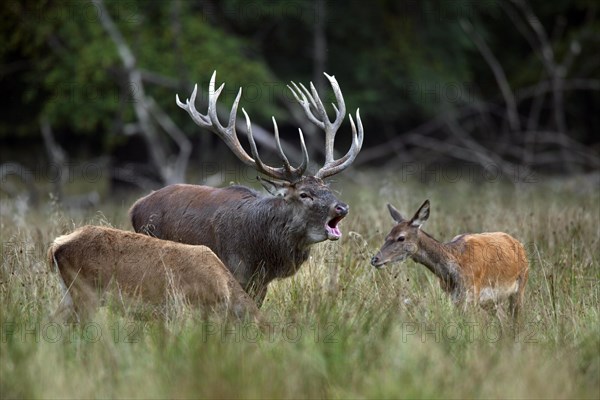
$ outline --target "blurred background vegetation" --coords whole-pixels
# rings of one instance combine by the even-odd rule
[[[227,83],[219,104],[227,112],[239,86],[245,87],[241,102],[257,127],[272,131],[270,117],[276,116],[289,150],[297,146],[297,127],[302,127],[308,137],[312,160],[319,162],[322,155],[322,137],[307,121],[285,86],[290,82],[314,82],[323,97],[332,97],[321,73],[334,74],[342,87],[349,113],[359,107],[365,128],[365,145],[354,166],[395,167],[409,163],[447,167],[468,164],[489,171],[495,169],[514,178],[515,169],[545,173],[586,173],[600,169],[600,114],[600,25],[597,19],[598,4],[595,0],[558,1],[492,0],[393,1],[291,0],[274,1],[208,0],[44,1],[3,1],[2,9],[0,78],[5,105],[0,110],[0,151],[3,194],[17,194],[23,182],[31,188],[39,181],[40,170],[56,169],[60,179],[49,179],[58,193],[75,170],[93,162],[106,178],[105,189],[111,194],[123,184],[148,189],[179,181],[220,183],[202,172],[207,169],[218,170],[233,159],[225,145],[212,134],[202,131],[175,103],[175,94],[187,99],[197,81],[201,91],[196,107],[205,113],[207,82],[215,69],[218,83]],[[351,138],[347,121],[338,134],[338,151],[345,151]],[[269,136],[261,137],[262,151],[269,159]]]
[[[600,29],[597,0],[392,0],[388,1],[300,0],[262,1],[222,0],[4,0],[0,6],[0,76],[4,107],[0,107],[0,351],[0,398],[99,398],[298,397],[377,398],[598,398],[600,383],[599,288],[600,203]],[[307,333],[298,340],[224,341],[221,335],[206,337],[206,325],[187,307],[169,309],[164,321],[140,319],[138,314],[104,307],[93,322],[104,334],[103,340],[90,341],[81,329],[57,341],[44,338],[45,320],[64,296],[54,273],[47,268],[47,243],[85,223],[131,229],[126,210],[141,192],[179,181],[217,185],[234,181],[254,185],[256,172],[245,170],[216,135],[199,128],[175,102],[175,93],[184,101],[198,82],[197,110],[205,113],[208,82],[215,69],[218,83],[227,83],[219,102],[223,122],[240,85],[244,88],[241,104],[250,113],[261,155],[274,165],[271,115],[276,117],[290,158],[298,163],[298,126],[305,132],[311,158],[317,165],[323,160],[323,134],[312,126],[287,90],[288,82],[314,82],[324,100],[333,98],[322,72],[337,76],[350,113],[359,107],[365,130],[365,143],[353,166],[340,175],[343,199],[353,207],[339,242],[316,245],[311,258],[296,276],[273,283],[263,309],[272,322],[292,323]],[[408,213],[428,198],[435,205],[427,230],[444,241],[461,232],[506,231],[526,244],[531,271],[521,333],[501,325],[501,337],[489,338],[487,329],[503,321],[488,313],[464,312],[452,306],[431,273],[410,263],[376,272],[368,263],[392,224],[383,205],[389,201]],[[336,147],[342,155],[351,143],[347,119],[338,133]],[[334,342],[314,339],[314,327],[336,327]],[[446,334],[444,328],[475,326],[474,336]],[[132,342],[121,338],[120,327],[136,334]]]

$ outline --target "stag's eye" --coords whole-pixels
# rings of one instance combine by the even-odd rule
[[[403,242],[405,239],[405,237],[403,236],[401,236],[397,238],[398,243],[399,242]]]
[[[299,194],[300,198],[305,199],[309,199],[312,197],[308,196],[310,195],[304,192],[303,192]]]

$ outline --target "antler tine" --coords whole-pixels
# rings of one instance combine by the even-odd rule
[[[327,164],[317,172],[316,177],[323,179],[336,174],[342,171],[352,164],[362,147],[364,136],[364,130],[360,116],[359,109],[357,109],[356,116],[358,128],[358,131],[351,114],[349,116],[352,132],[352,144],[348,152],[340,159],[335,161],[328,165]]]
[[[188,112],[194,122],[198,125],[204,127],[210,127],[210,121],[207,116],[205,116],[198,112],[195,107],[195,100],[197,93],[197,84],[196,84],[190,98],[186,100],[185,104],[181,102],[177,94],[176,95],[176,104],[181,108]]]
[[[289,175],[297,178],[301,177],[304,173],[307,167],[309,162],[309,158],[302,131],[299,127],[299,134],[301,147],[303,158],[301,164],[296,168],[291,167],[289,161],[282,148],[279,135],[278,127],[276,121],[274,117],[272,117],[274,128],[277,149],[281,158],[284,163],[284,167]]]
[[[254,158],[256,169],[260,172],[266,173],[266,174],[276,178],[281,178],[278,176],[273,176],[273,174],[269,173],[267,169],[269,167],[264,164],[260,158],[258,154],[257,147],[253,137],[250,118],[244,108],[241,108],[246,120],[247,130],[247,136],[250,144],[251,150],[252,155]]]
[[[312,100],[316,110],[319,113],[320,119],[326,126],[329,121],[325,108],[323,104],[313,83],[311,81],[309,84],[311,92],[311,95],[309,95]],[[302,84],[303,89],[307,92],[307,90]]]
[[[297,169],[300,176],[302,176],[306,170],[309,164],[309,157],[304,138],[302,130],[299,127],[299,134],[302,152],[303,154],[303,159],[300,165]]]
[[[320,105],[323,111],[326,125],[325,131],[326,137],[325,150],[325,164],[323,168],[326,168],[334,162],[334,146],[335,136],[345,117],[346,111],[345,102],[338,83],[334,76],[324,73],[331,85],[337,102],[339,106],[339,110],[334,104],[336,115],[335,121],[331,122],[327,117],[326,112],[322,104]],[[315,92],[314,87],[311,87]]]
[[[316,93],[317,92],[312,92],[308,90],[304,84],[300,83],[300,86],[305,95],[308,99],[310,103],[315,110],[318,110],[318,106],[314,96],[312,95]],[[317,99],[318,98],[318,94],[316,94]],[[309,84],[312,85],[312,82]]]
[[[224,84],[220,85],[218,89],[215,90],[216,71],[214,71],[209,84],[208,99],[208,110],[206,115],[199,113],[195,107],[195,101],[197,93],[197,83],[190,97],[185,104],[180,101],[178,95],[176,95],[176,102],[179,107],[187,111],[197,125],[210,130],[216,134],[244,164],[255,168],[255,162],[246,152],[241,145],[237,136],[235,128],[235,123],[238,105],[242,94],[242,89],[239,90],[232,107],[227,127],[223,127],[218,118],[217,111],[217,101],[219,96],[224,88]]]
[[[317,107],[316,104],[310,93],[303,84],[300,84],[304,92],[300,89],[296,83],[292,81],[291,84],[294,88],[293,89],[290,85],[286,85],[292,93],[296,100],[303,108],[310,121],[322,129],[326,129],[325,128],[324,122],[319,119],[315,116],[311,110],[311,105],[316,111]]]
[[[275,132],[276,144],[280,156],[284,163],[284,168],[275,168],[264,164],[259,155],[252,131],[251,122],[249,117],[244,108],[241,108],[246,120],[247,130],[247,134],[250,145],[251,151],[255,161],[255,168],[259,171],[273,178],[293,182],[300,178],[303,174],[308,164],[308,155],[303,136],[301,135],[301,143],[303,154],[303,161],[299,168],[292,168],[289,161],[285,155],[281,146],[278,129],[275,119],[273,118]]]
[[[284,164],[284,168],[289,172],[291,171],[291,166],[288,159],[283,150],[280,141],[280,139],[278,127],[274,116],[272,116],[272,120],[274,128],[274,134],[276,143],[276,147],[282,160]]]
[[[237,118],[237,111],[241,97],[242,93],[242,88],[240,87],[238,91],[238,93],[235,100],[234,101],[230,114],[228,125],[228,129],[236,130],[235,129],[235,125]],[[236,137],[237,139],[237,134]]]
[[[232,136],[236,128],[229,126],[225,129],[220,122],[218,118],[217,109],[217,102],[220,95],[225,85],[224,83],[220,85],[218,89],[215,90],[216,71],[214,71],[209,84],[208,95],[208,111],[207,113],[213,125],[219,132],[223,132],[227,139],[233,140],[239,143],[236,135]],[[232,112],[234,108],[237,113],[237,106],[234,101],[234,107],[232,107]],[[240,95],[239,91],[237,95]]]
[[[341,89],[337,81],[333,75],[329,75],[326,73],[324,73],[331,85],[337,102],[340,106],[339,110],[335,103],[332,103],[336,113],[336,118],[334,124],[339,128],[345,117],[346,113],[346,108],[344,99],[342,94]]]

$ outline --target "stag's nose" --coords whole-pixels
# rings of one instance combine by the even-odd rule
[[[376,255],[372,257],[371,261],[371,265],[373,266],[377,266],[380,260],[380,258]]]
[[[338,203],[335,207],[335,210],[338,215],[343,217],[347,215],[349,211],[349,206],[346,204],[342,203]]]

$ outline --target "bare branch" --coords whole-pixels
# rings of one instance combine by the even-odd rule
[[[474,43],[492,71],[504,99],[506,106],[507,117],[511,130],[514,131],[520,130],[520,121],[516,104],[515,98],[502,67],[494,55],[481,36],[474,30],[472,24],[465,19],[461,19],[460,22],[462,28],[469,36]]]
[[[133,102],[133,106],[141,128],[141,132],[146,142],[152,163],[159,173],[163,182],[167,184],[185,181],[185,170],[178,169],[177,167],[187,166],[187,162],[174,165],[169,164],[159,136],[159,133],[151,118],[149,111],[148,100],[146,96],[141,72],[136,65],[136,59],[133,53],[127,44],[124,38],[112,19],[105,6],[103,0],[90,0],[99,10],[98,16],[102,25],[113,41],[127,73],[130,85],[136,90],[132,90]],[[179,159],[185,155],[179,154]]]
[[[49,121],[45,118],[42,117],[40,121],[40,128],[50,163],[58,169],[58,177],[52,182],[54,187],[53,191],[59,200],[61,200],[63,196],[63,188],[68,179],[68,169],[66,168],[67,158],[65,151],[56,143]]]
[[[129,183],[143,190],[148,192],[156,189],[161,185],[157,182],[144,176],[144,175],[138,172],[135,166],[130,164],[122,167],[116,167],[111,170],[111,177],[116,180]]]
[[[178,154],[174,163],[173,162],[175,171],[182,171],[185,173],[192,149],[191,143],[187,137],[172,120],[152,98],[148,98],[148,105],[152,112],[152,115],[163,129],[173,140],[179,148]]]
[[[322,72],[326,70],[327,52],[327,43],[325,22],[326,14],[326,9],[325,0],[316,0],[314,3],[314,15],[313,38],[313,78],[318,93],[321,92],[325,89],[325,83]]]

